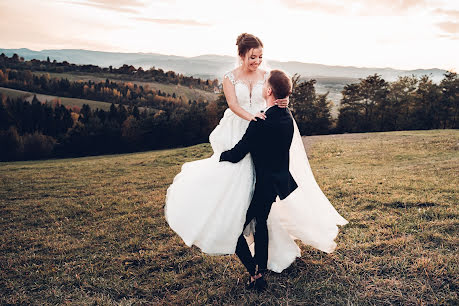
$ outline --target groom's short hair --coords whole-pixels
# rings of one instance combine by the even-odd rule
[[[272,89],[274,97],[277,99],[281,99],[285,98],[291,94],[292,90],[292,82],[291,80],[286,73],[280,70],[272,70],[267,80],[269,84]]]

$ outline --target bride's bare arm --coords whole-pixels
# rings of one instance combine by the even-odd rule
[[[281,108],[285,108],[288,107],[289,103],[289,97],[287,97],[283,99],[279,99],[275,100],[275,104],[279,107]]]
[[[239,104],[236,97],[235,90],[234,86],[228,78],[224,78],[223,81],[223,89],[228,106],[236,115],[246,120],[251,121],[256,121],[256,118],[264,119],[264,115],[263,114],[259,114],[253,115],[242,108]]]

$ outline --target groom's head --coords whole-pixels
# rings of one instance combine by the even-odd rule
[[[287,97],[291,94],[292,90],[292,80],[288,77],[286,73],[280,70],[272,70],[270,73],[268,78],[263,89],[263,96],[268,103],[277,99],[282,99]]]

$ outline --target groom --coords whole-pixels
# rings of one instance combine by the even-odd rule
[[[268,239],[267,220],[271,207],[277,196],[281,199],[285,198],[298,186],[289,171],[289,152],[294,130],[292,117],[288,108],[281,108],[275,105],[275,100],[288,97],[292,89],[292,83],[289,77],[283,72],[279,70],[272,70],[264,85],[263,90],[263,98],[267,101],[266,120],[251,121],[242,139],[237,143],[233,149],[223,152],[220,157],[220,161],[227,161],[236,163],[243,159],[247,153],[251,153],[256,173],[256,183],[253,197],[247,212],[244,228],[255,218],[255,259],[251,254],[242,232],[237,242],[236,253],[252,277],[247,288],[255,287],[261,290],[265,289],[266,283],[264,276],[267,269],[268,251]],[[256,274],[256,265],[259,269]]]

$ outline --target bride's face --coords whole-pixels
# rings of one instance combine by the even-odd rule
[[[243,66],[247,68],[248,70],[252,71],[256,71],[261,63],[262,62],[263,54],[263,48],[259,47],[261,48],[254,48],[249,50],[246,54],[243,59]]]

